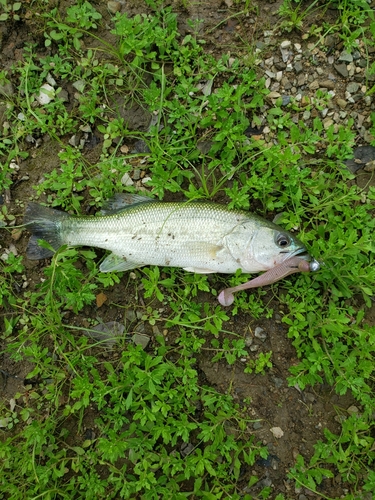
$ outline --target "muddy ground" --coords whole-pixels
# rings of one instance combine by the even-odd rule
[[[282,308],[269,291],[269,301],[275,312],[273,318],[260,320],[241,314],[228,326],[239,335],[253,337],[253,344],[259,346],[259,350],[273,352],[273,369],[265,375],[244,374],[240,361],[231,367],[224,361],[212,364],[210,351],[202,351],[198,360],[203,379],[222,392],[230,391],[239,401],[248,398],[252,401],[250,418],[254,420],[254,434],[271,450],[269,459],[258,463],[253,471],[243,470],[244,478],[255,472],[262,480],[262,486],[273,485],[274,493],[283,493],[287,498],[304,500],[308,496],[319,497],[302,488],[296,489],[293,482],[287,478],[288,469],[294,464],[297,454],[302,454],[308,462],[313,452],[314,443],[323,438],[324,427],[335,433],[340,433],[338,412],[347,410],[354,403],[350,396],[338,397],[330,387],[323,385],[301,392],[298,388],[288,387],[289,368],[298,362],[295,351],[280,320]],[[232,3],[215,0],[207,0],[203,2],[174,2],[174,10],[178,12],[181,35],[185,35],[191,28],[187,21],[197,19],[202,21],[199,26],[199,35],[206,40],[206,50],[215,55],[230,52],[233,57],[242,56],[255,42],[264,40],[264,31],[274,27],[280,20],[276,13],[281,2],[254,2],[255,9],[245,15],[229,17],[234,12],[227,7]],[[57,153],[61,146],[44,137],[37,149],[31,145],[24,145],[31,150],[30,158],[20,164],[19,180],[13,184],[10,193],[1,193],[10,213],[17,215],[17,221],[21,222],[24,205],[35,193],[32,186],[36,185],[46,172],[58,167]],[[1,46],[0,69],[9,69],[18,58],[22,58],[22,51],[25,43],[36,44],[41,54],[45,51],[43,34],[37,30],[38,18],[30,8],[31,15],[18,23],[0,23]],[[81,325],[89,318],[101,317],[104,322],[123,319],[123,314],[114,304],[126,304],[121,284],[105,291],[108,299],[99,311],[97,307],[86,308],[77,316],[71,312],[66,319],[73,324]],[[31,368],[29,364],[16,363],[1,355],[1,369],[12,376],[5,378],[1,390],[2,397],[6,402],[22,389],[24,378]],[[322,483],[322,493],[331,498],[338,498],[347,492],[346,486],[339,475]],[[322,21],[315,17],[306,20],[306,25],[301,32],[278,33],[276,42],[287,40],[301,44],[303,53],[308,42],[301,38],[309,25]],[[26,260],[26,278],[31,290],[40,280],[45,262],[32,263]],[[97,131],[98,143],[87,147],[85,153],[91,164],[100,158],[102,135]],[[5,239],[0,242],[5,249],[10,243],[14,244],[19,254],[24,254],[28,236],[24,234],[19,241]],[[122,11],[132,15],[146,10],[139,2],[128,1],[121,5]],[[129,119],[135,128],[143,129],[148,120],[143,120],[138,110],[134,109]],[[337,79],[335,90],[345,100],[346,79],[342,76]],[[106,2],[91,2],[110,22]],[[272,427],[280,427],[284,433],[282,438],[276,439],[270,431]],[[356,111],[368,116],[369,110],[363,102],[363,110],[359,109],[361,103],[356,103]],[[256,327],[264,328],[265,338],[254,337]],[[63,13],[70,2],[62,1],[55,3]],[[149,325],[141,325],[143,332],[153,336],[153,330]],[[338,13],[331,9],[326,15],[335,18]],[[202,294],[201,300],[214,300],[210,296]],[[367,144],[359,134],[358,144]],[[139,329],[139,324],[132,324],[130,328]],[[104,39],[106,35],[104,30],[100,35]],[[272,57],[272,47],[267,55]],[[91,423],[96,416],[90,415]],[[65,88],[69,95],[71,88]],[[137,307],[142,308],[141,301]]]

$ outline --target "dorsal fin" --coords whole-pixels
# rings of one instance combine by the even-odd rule
[[[145,203],[160,201],[149,197],[137,194],[125,193],[116,193],[113,197],[108,200],[104,202],[103,206],[100,212],[100,215],[108,215],[117,213],[129,207]]]

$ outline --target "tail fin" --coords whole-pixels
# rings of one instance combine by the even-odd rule
[[[67,214],[57,210],[45,207],[35,203],[29,203],[26,209],[24,219],[24,223],[32,235],[28,243],[26,254],[30,260],[38,260],[52,256],[54,252],[38,245],[38,240],[43,240],[47,242],[56,250],[65,243],[61,240],[61,226],[60,222],[64,219],[71,217]]]

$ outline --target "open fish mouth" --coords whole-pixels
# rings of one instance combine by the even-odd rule
[[[238,291],[271,284],[289,275],[298,272],[314,272],[320,269],[320,263],[311,257],[304,248],[301,248],[285,260],[282,263],[267,271],[261,275],[245,283],[232,288],[225,289],[218,295],[218,301],[224,306],[228,306],[232,304],[234,300],[233,294]]]

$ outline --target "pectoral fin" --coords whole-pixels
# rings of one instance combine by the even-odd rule
[[[99,268],[101,272],[121,271],[125,271],[133,269],[139,267],[143,266],[143,264],[136,263],[125,259],[124,258],[113,253],[112,253],[105,258],[105,259],[101,264]]]

